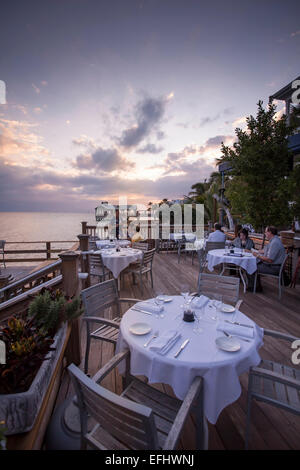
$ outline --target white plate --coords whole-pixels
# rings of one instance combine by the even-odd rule
[[[232,306],[227,304],[224,304],[222,308],[222,312],[225,313],[233,313],[235,311],[235,307]]]
[[[166,303],[166,302],[170,302],[174,299],[170,298],[165,298],[164,296],[160,296],[159,298],[158,296],[158,299]]]
[[[143,335],[148,334],[151,330],[152,329],[150,325],[146,323],[140,323],[140,322],[132,325],[129,329],[130,332],[136,335]]]
[[[234,337],[221,336],[223,337],[220,337],[215,340],[217,347],[225,351],[232,352],[240,351],[241,345],[236,337],[232,336]]]

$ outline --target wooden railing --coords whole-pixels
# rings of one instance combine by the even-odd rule
[[[73,245],[76,243],[79,243],[74,240],[72,241],[38,241],[18,242],[10,241],[5,243],[4,255],[5,257],[5,263],[28,262],[28,263],[35,262],[40,262],[48,260],[55,260],[59,258],[50,256],[55,253],[60,253],[67,250],[64,248],[51,248],[51,244],[72,244],[69,249],[74,249],[77,247]],[[35,244],[44,244],[46,248],[38,249],[11,249],[13,250],[6,249],[7,245],[32,245]],[[43,253],[46,255],[43,257],[31,257],[27,256],[23,257],[7,257],[7,255],[21,255],[40,254]]]
[[[0,289],[0,309],[5,308],[6,302],[13,298],[25,293],[30,290],[32,293],[34,288],[39,287],[43,284],[43,286],[48,286],[53,285],[58,283],[62,281],[61,271],[61,267],[62,263],[60,259],[54,263],[40,269]],[[19,300],[21,299],[19,296]]]
[[[37,293],[41,288],[57,283],[67,297],[72,297],[80,294],[81,286],[79,271],[79,260],[81,253],[69,251],[64,253],[60,254],[60,260],[31,274],[7,287],[4,290],[6,297],[9,293],[17,293],[17,289],[20,289],[21,293],[0,304],[0,321],[4,321],[13,314],[19,313],[23,313],[32,299],[32,294]],[[81,318],[76,318],[71,321],[68,326],[67,336],[61,353],[58,360],[57,365],[51,376],[49,385],[40,407],[38,416],[32,429],[25,433],[8,436],[7,441],[7,448],[10,450],[24,450],[41,449],[44,437],[56,400],[64,367],[71,363],[79,365],[81,361],[81,347],[80,340]],[[34,287],[30,288],[35,282],[40,283]]]

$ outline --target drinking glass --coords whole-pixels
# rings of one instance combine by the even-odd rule
[[[196,323],[194,328],[193,331],[194,333],[199,334],[203,333],[204,330],[203,325],[203,323],[201,327],[201,320],[203,320],[205,311],[204,310],[203,306],[200,310],[196,312],[196,311],[194,312],[195,320]]]
[[[223,305],[223,296],[220,294],[213,294],[215,295],[211,296],[212,301],[209,306],[210,314],[209,313],[210,318],[214,321],[218,321],[220,319],[220,315]]]
[[[187,303],[190,290],[189,285],[187,284],[182,284],[181,289],[181,295],[183,298],[184,304],[180,306],[183,307],[187,304],[185,303]]]
[[[164,302],[163,295],[162,291],[157,291],[156,294],[156,296],[154,300],[155,303],[160,309]],[[162,313],[157,313],[156,316],[156,318],[164,318],[164,314]]]

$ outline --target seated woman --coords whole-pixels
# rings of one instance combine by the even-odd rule
[[[241,249],[251,250],[253,247],[254,249],[254,243],[248,236],[248,231],[246,228],[242,228],[239,233],[239,236],[233,241],[233,245],[237,248],[243,248]]]
[[[138,225],[136,228],[136,232],[131,239],[131,240],[134,244],[134,242],[139,242],[144,240],[140,232],[140,228]]]

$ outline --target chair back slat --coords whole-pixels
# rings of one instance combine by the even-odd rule
[[[219,242],[207,241],[205,245],[205,252],[207,253],[209,251],[217,249],[224,249],[225,247],[225,241],[223,242]]]
[[[152,263],[155,252],[156,251],[155,248],[154,249],[144,252],[143,257],[143,264],[144,266],[150,263]]]
[[[132,248],[137,249],[144,251],[147,251],[148,249],[148,243],[146,242],[133,242],[132,244]]]
[[[234,305],[238,301],[239,295],[239,286],[240,282],[239,278],[232,277],[228,276],[215,275],[203,273],[200,273],[198,283],[198,294],[201,295],[201,294],[210,297],[216,294],[223,295],[223,301],[228,302]]]
[[[117,282],[113,279],[100,283],[83,290],[81,294],[86,316],[94,316],[114,305],[117,307],[117,312],[120,316],[120,303],[116,283]]]
[[[149,407],[135,403],[125,398],[121,397],[97,384],[73,364],[68,368],[72,379],[78,399],[81,417],[82,429],[86,429],[87,415],[96,420],[102,427],[107,432],[122,443],[133,449],[158,449],[158,439],[152,410]]]

